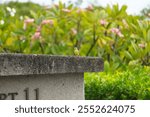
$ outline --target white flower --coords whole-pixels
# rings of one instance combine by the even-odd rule
[[[20,16],[20,20],[23,20],[23,16]]]
[[[23,29],[26,30],[27,26],[27,24],[25,22],[23,25]]]
[[[12,9],[10,7],[6,7],[7,11],[11,12]]]
[[[14,12],[10,12],[10,14],[13,18],[15,15],[15,13]]]
[[[0,25],[3,25],[5,23],[4,20],[0,20]]]
[[[14,8],[13,7],[11,11],[15,14],[16,13],[16,9]]]
[[[15,16],[16,10],[15,8],[6,7],[7,11],[9,11],[10,14],[13,18]]]

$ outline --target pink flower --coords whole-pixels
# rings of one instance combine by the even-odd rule
[[[99,21],[102,26],[108,25],[107,24],[106,20],[102,19]]]
[[[28,24],[32,24],[34,21],[34,19],[25,19],[24,22],[23,29],[25,30],[26,29]]]
[[[113,28],[112,27],[111,32],[116,34],[120,32],[121,31],[117,28]]]
[[[52,26],[54,25],[54,21],[52,20],[43,20],[42,23],[42,25],[49,24]]]
[[[145,48],[147,46],[143,43],[141,43],[137,45],[141,48]]]
[[[117,35],[122,38],[125,36],[120,32],[118,32]]]
[[[36,32],[41,32],[41,26],[38,26],[36,30]]]
[[[35,32],[33,36],[32,35],[32,39],[37,39],[41,38],[41,32]]]
[[[71,34],[74,35],[78,34],[77,33],[77,30],[74,28],[71,29]]]
[[[62,11],[66,13],[70,13],[72,11],[68,9],[62,9]]]
[[[125,36],[121,33],[120,29],[116,28],[113,28],[112,27],[111,32],[119,36],[119,37],[123,37]]]
[[[93,5],[89,5],[86,9],[90,11],[94,10]]]
[[[33,23],[34,21],[34,19],[25,19],[24,22],[25,23],[29,24],[27,23]]]

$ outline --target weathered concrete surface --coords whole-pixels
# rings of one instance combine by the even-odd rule
[[[63,73],[74,73],[93,72],[98,72],[102,70],[103,68],[103,62],[100,58],[88,57],[73,57],[57,56],[39,55],[32,55],[14,54],[0,54],[0,76],[19,75],[23,75],[42,74],[53,74],[58,73],[56,74]]]
[[[80,100],[84,99],[84,72],[98,72],[102,70],[103,68],[103,62],[100,58],[86,57],[72,57],[58,56],[38,55],[34,55],[12,54],[0,54],[0,100],[5,99],[9,100],[14,99],[19,100],[19,99],[23,100],[28,99],[32,100],[36,99],[43,100],[76,100],[80,99]]]
[[[76,74],[75,73],[71,74],[60,74],[42,75],[38,75],[20,76],[7,76],[9,77],[4,76],[0,77],[0,99],[12,100],[12,95],[9,94],[12,93],[17,93],[17,95],[14,95],[14,99],[17,100],[26,100],[26,95],[24,90],[28,88],[29,90],[29,98],[30,100],[34,100],[36,99],[36,95],[34,90],[38,88],[39,90],[39,100],[80,100],[84,99],[84,88],[83,77],[83,73]],[[6,98],[5,96],[6,94]]]

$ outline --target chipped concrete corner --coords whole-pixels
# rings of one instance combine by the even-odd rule
[[[100,58],[88,57],[59,56],[39,55],[35,55],[13,54],[0,54],[0,98],[1,100],[5,99],[10,100],[35,100],[33,99],[42,100],[77,100],[84,99],[84,72],[98,72],[103,70],[103,62]]]

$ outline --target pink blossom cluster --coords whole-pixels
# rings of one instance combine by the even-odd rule
[[[37,27],[36,31],[32,37],[32,39],[37,39],[41,38],[41,29],[43,25],[47,25],[47,24],[51,26],[55,25],[54,24],[54,21],[52,20],[43,20],[40,25],[40,26]]]
[[[74,35],[78,34],[77,33],[77,30],[74,28],[71,29],[71,34]]]
[[[52,20],[43,20],[39,26],[37,28],[33,36],[32,35],[32,39],[37,39],[41,38],[41,30],[43,25],[47,25],[47,24],[51,26],[55,25],[54,24],[54,21]],[[23,29],[26,30],[26,29],[29,24],[33,24],[35,20],[33,19],[28,18],[30,19],[25,19],[24,22]]]
[[[86,9],[90,11],[93,11],[94,10],[93,5],[89,5]]]
[[[108,24],[108,22],[106,20],[102,19],[99,21],[102,26],[104,26]]]
[[[54,25],[54,21],[52,20],[43,20],[41,24],[43,25],[50,24],[50,26],[53,26]]]
[[[28,25],[33,23],[34,21],[34,19],[32,19],[28,18],[30,19],[25,19],[24,22],[23,29],[26,30],[27,26]]]
[[[141,43],[137,45],[141,48],[145,48],[146,46],[146,44],[145,43]]]
[[[33,36],[32,35],[32,39],[37,39],[41,38],[41,32],[35,32]]]
[[[124,37],[124,36],[121,32],[119,28],[112,28],[111,31],[113,33],[120,37]]]

